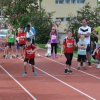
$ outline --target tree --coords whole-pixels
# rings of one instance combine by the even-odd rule
[[[93,27],[92,28],[100,25],[100,8],[99,7],[95,8],[92,9],[90,5],[89,4],[88,2],[86,5],[79,10],[77,12],[77,16],[73,17],[70,17],[69,22],[69,27],[75,34],[74,35],[77,40],[78,38],[77,37],[77,33],[78,29],[81,25],[81,20],[84,18],[86,18],[88,21],[89,26]]]
[[[35,26],[37,34],[36,40],[40,43],[40,42],[43,43],[47,42],[48,38],[49,40],[49,35],[51,24],[51,19],[52,13],[47,13],[44,9],[40,8],[42,9],[39,9],[38,0],[23,0],[25,1],[21,0],[12,0],[12,1],[8,6],[7,4],[6,11],[6,16],[7,16],[10,23],[17,29],[19,25],[19,24],[25,27],[25,26],[27,23],[28,22],[33,22],[31,23]],[[43,0],[40,0],[40,5],[42,1]]]

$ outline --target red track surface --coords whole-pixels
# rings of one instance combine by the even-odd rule
[[[38,76],[33,76],[30,67],[26,68],[28,69],[28,76],[23,78],[21,75],[23,71],[23,61],[20,59],[15,58],[10,60],[2,58],[3,51],[0,50],[0,65],[3,67],[0,67],[0,100],[36,100],[31,97],[35,97],[36,99],[37,100],[100,100],[100,71],[94,67],[96,66],[94,64],[92,68],[88,68],[88,70],[84,71],[85,70],[77,71],[76,69],[77,63],[76,65],[76,60],[73,60],[73,64],[74,70],[73,68],[73,73],[69,75],[64,75],[65,60],[64,56],[60,57],[60,55],[58,58],[54,59],[44,57],[45,50],[41,50],[37,51],[43,56],[39,57],[36,57],[36,68],[38,72]],[[4,68],[18,83],[15,82],[2,68]],[[19,82],[24,88],[28,90],[29,93],[24,92],[26,91],[18,84]]]

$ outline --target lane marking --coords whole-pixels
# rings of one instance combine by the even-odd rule
[[[89,73],[79,70],[78,70],[73,67],[71,68],[73,69],[80,72],[92,77],[100,80],[100,77],[98,77]],[[52,61],[64,66],[66,66],[66,64],[61,63],[57,61],[51,59],[43,56],[41,54],[40,56],[44,58]],[[1,46],[0,48],[3,50],[4,50]],[[44,49],[43,48],[43,50],[44,50]]]
[[[51,77],[56,80],[63,84],[63,85],[67,85],[65,86],[69,87],[78,92],[81,94],[82,94],[87,97],[91,99],[92,100],[96,100],[96,99],[89,95],[83,92],[76,88],[65,82],[54,76],[41,69],[37,67],[34,67],[37,69],[50,77]],[[48,58],[44,57],[40,55],[42,57],[48,59],[57,63],[59,62],[52,60]],[[64,65],[66,64],[58,63],[60,64]],[[19,58],[17,59],[24,60],[20,58]],[[73,68],[73,69],[77,70],[74,68]]]
[[[35,68],[45,74],[59,82],[68,87],[72,89],[85,96],[92,100],[96,100],[96,99],[89,95],[83,92],[76,88],[65,82],[54,76],[43,70],[35,66]],[[23,61],[23,59],[19,58],[18,59]]]
[[[33,100],[37,100],[25,87],[17,80],[7,71],[4,67],[0,65],[0,68],[13,80],[26,92]]]
[[[98,77],[96,76],[83,71],[75,69],[73,66],[72,69],[73,69],[80,72],[92,77],[100,80],[100,77]],[[57,61],[51,59],[43,56],[41,55],[40,54],[41,57],[49,60],[59,64],[65,66],[67,65],[62,63],[61,63]]]
[[[65,82],[54,76],[41,69],[37,67],[34,67],[45,74],[59,82],[68,87],[72,89],[85,96],[92,100],[96,100],[96,99],[89,95],[83,92],[76,88]]]

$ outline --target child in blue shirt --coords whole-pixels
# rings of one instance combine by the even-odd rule
[[[78,60],[78,66],[77,68],[79,71],[82,66],[86,71],[86,52],[87,44],[85,40],[85,36],[82,34],[81,34],[78,44],[78,57],[77,62]],[[81,67],[81,63],[83,63],[82,65]]]

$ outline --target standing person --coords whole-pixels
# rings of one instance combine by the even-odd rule
[[[95,59],[99,60],[98,61],[97,69],[98,68],[100,68],[100,47],[99,47],[94,50],[93,55],[95,55]]]
[[[27,71],[26,66],[28,64],[32,67],[32,71],[34,75],[37,75],[37,73],[34,68],[35,64],[35,53],[37,49],[37,47],[31,43],[31,39],[29,38],[27,38],[26,43],[25,49],[25,53],[24,66],[24,73],[21,75],[26,76],[27,75]]]
[[[87,24],[87,19],[83,19],[82,21],[82,25],[78,30],[78,36],[80,37],[81,34],[84,34],[86,43],[87,43],[87,47],[86,52],[88,54],[86,54],[89,67],[90,65],[91,67],[91,43],[90,45],[91,41],[90,39],[91,31],[91,26],[90,28]]]
[[[14,52],[13,49],[14,51],[15,38],[15,32],[12,26],[10,26],[8,32],[7,36],[8,44],[8,55],[11,60]]]
[[[51,46],[50,39],[45,46],[47,49],[47,51],[45,55],[46,57],[50,57],[51,55]]]
[[[92,54],[95,49],[96,47],[96,45],[98,42],[98,33],[94,27],[93,30],[91,34],[91,46]]]
[[[68,29],[66,36],[68,37],[64,39],[63,44],[64,54],[67,60],[66,61],[65,73],[72,73],[71,67],[73,55],[74,48],[76,45],[75,39],[72,37],[72,32],[69,30]]]
[[[26,32],[26,38],[30,38],[33,45],[35,43],[35,39],[36,31],[34,27],[30,25],[32,24],[28,23],[27,26],[26,26],[24,31]]]
[[[24,47],[26,43],[26,34],[23,29],[23,27],[20,27],[20,30],[18,32],[18,37],[17,35],[19,45],[20,47],[21,53],[22,58],[23,57],[24,49]]]
[[[50,33],[51,46],[51,54],[52,58],[58,57],[57,56],[57,50],[58,38],[58,34],[55,27],[52,27],[52,29]]]
[[[8,46],[7,48],[8,44],[8,41],[6,36],[4,44],[4,52],[3,57],[6,58],[8,57]]]
[[[82,66],[86,71],[86,52],[87,44],[85,40],[85,36],[82,34],[81,33],[80,38],[78,44],[78,57],[77,62],[78,60],[78,66],[77,68],[79,71],[81,67],[81,63],[83,63]]]

